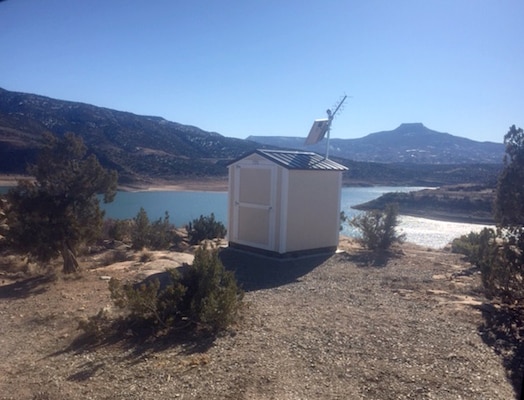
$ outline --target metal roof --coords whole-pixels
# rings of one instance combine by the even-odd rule
[[[316,153],[312,152],[295,151],[277,150],[259,149],[254,152],[274,162],[287,169],[294,170],[323,170],[344,171],[349,169],[345,166],[323,157]]]

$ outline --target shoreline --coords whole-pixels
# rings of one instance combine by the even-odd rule
[[[223,179],[218,179],[216,180],[197,180],[193,181],[187,180],[163,182],[128,184],[119,185],[118,190],[126,192],[164,191],[189,191],[212,192],[228,192],[228,181]]]
[[[412,208],[408,209],[404,208],[400,208],[398,212],[398,216],[407,216],[431,220],[467,224],[495,226],[495,222],[492,217],[484,216],[475,216],[467,214],[454,213],[437,210],[430,210],[423,208]],[[352,209],[365,212],[371,210],[370,208],[358,206],[351,207]]]
[[[199,179],[197,180],[183,180],[163,181],[159,180],[154,182],[140,182],[125,184],[118,184],[118,191],[131,192],[154,191],[191,191],[214,192],[228,192],[228,179]],[[21,175],[0,175],[0,186],[5,187],[12,187],[16,186],[19,180],[32,179],[32,177]]]
[[[493,219],[480,217],[473,217],[468,215],[464,215],[445,213],[433,212],[425,210],[417,211],[404,211],[399,212],[399,216],[406,216],[437,221],[456,223],[477,225],[488,226],[495,226],[495,222]]]
[[[222,178],[200,178],[196,180],[183,179],[179,180],[158,180],[150,182],[136,182],[121,184],[118,185],[118,190],[125,192],[160,191],[191,191],[214,192],[227,192],[229,187],[228,179],[226,177]],[[5,187],[12,187],[17,185],[18,180],[31,179],[32,177],[25,175],[4,175],[0,174],[0,186]],[[355,187],[394,186],[399,185],[386,185],[366,184],[359,182],[352,184],[346,182],[342,184],[342,188]]]

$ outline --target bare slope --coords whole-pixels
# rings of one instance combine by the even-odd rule
[[[13,92],[0,89],[0,173],[20,173],[24,171],[26,163],[33,160],[39,145],[42,132],[51,132],[56,135],[62,135],[66,132],[72,132],[82,136],[87,145],[97,156],[104,166],[117,169],[123,181],[136,180],[142,178],[159,178],[225,175],[224,163],[256,147],[255,143],[237,139],[227,138],[217,133],[204,131],[196,127],[168,121],[160,117],[142,116],[81,103],[59,100],[37,95]]]

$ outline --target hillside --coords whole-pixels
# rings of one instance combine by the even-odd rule
[[[73,132],[81,136],[89,147],[104,165],[118,170],[122,182],[156,178],[170,179],[174,177],[209,176],[224,175],[226,162],[260,146],[253,142],[225,137],[217,133],[204,131],[196,127],[168,121],[160,117],[142,116],[81,103],[58,100],[42,96],[8,91],[0,89],[0,173],[22,173],[25,169],[26,163],[33,161],[39,145],[42,133],[49,131],[57,135],[62,135],[66,132]]]
[[[475,185],[458,185],[441,187],[437,189],[428,189],[406,193],[397,192],[384,194],[378,198],[363,204],[352,207],[359,210],[384,210],[387,205],[393,203],[398,205],[400,214],[440,220],[482,224],[494,224],[493,209],[496,193],[493,188]]]
[[[385,185],[416,186],[433,186],[452,185],[465,183],[480,184],[495,188],[498,176],[502,168],[502,164],[487,164],[483,163],[469,164],[438,164],[382,163],[354,161],[331,157],[336,161],[350,168],[344,175],[343,181],[345,185]]]
[[[502,162],[504,153],[504,147],[503,143],[480,142],[432,130],[426,127],[421,123],[405,123],[393,130],[372,133],[364,137],[356,139],[338,139],[334,138],[330,140],[330,155],[351,160],[385,163],[443,164],[493,163],[498,164]],[[250,136],[246,139],[263,144],[287,148],[314,151],[324,154],[326,147],[326,139],[312,146],[304,146],[305,138],[296,137],[264,136]]]

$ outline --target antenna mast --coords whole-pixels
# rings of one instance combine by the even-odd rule
[[[306,140],[304,145],[312,145],[317,143],[321,141],[327,133],[326,154],[324,159],[328,159],[329,155],[329,145],[331,125],[334,118],[337,113],[340,109],[347,97],[345,94],[342,99],[337,103],[333,112],[329,109],[325,112],[327,112],[328,119],[319,119],[315,120]]]
[[[325,158],[328,159],[329,157],[329,145],[330,137],[331,125],[334,118],[336,114],[339,110],[346,99],[348,95],[344,95],[344,97],[338,103],[335,108],[335,112],[331,112],[331,109],[328,109],[326,112],[328,116],[327,138],[326,147],[326,153]]]

